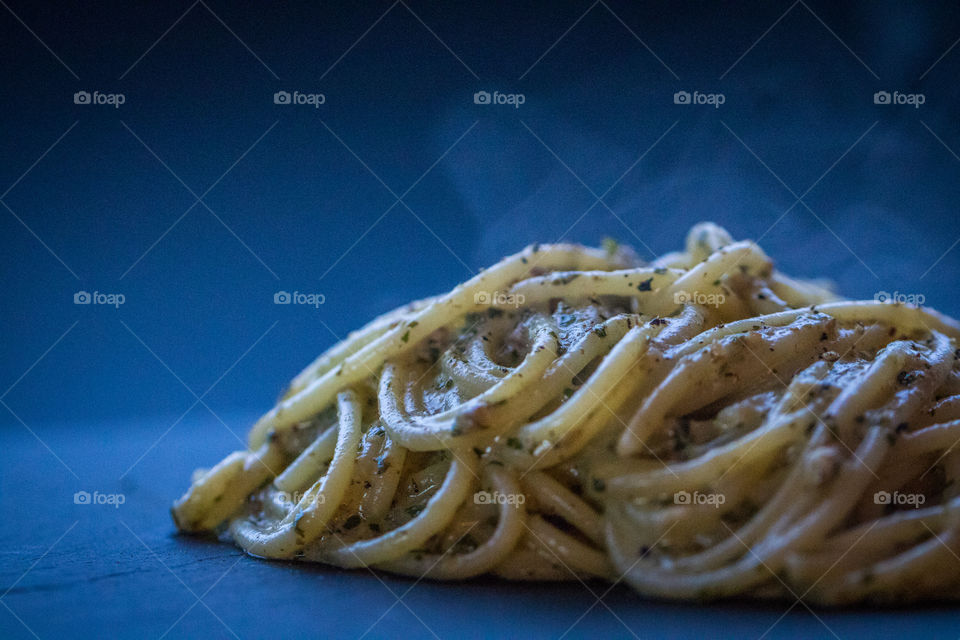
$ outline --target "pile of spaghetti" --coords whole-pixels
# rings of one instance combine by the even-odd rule
[[[227,534],[250,554],[444,579],[492,574],[515,580],[622,579],[646,596],[681,599],[790,597],[823,604],[951,598],[960,586],[960,324],[929,309],[902,304],[840,300],[822,285],[790,279],[777,271],[759,247],[706,222],[691,230],[684,250],[645,264],[612,243],[603,250],[570,245],[533,245],[445,294],[385,314],[327,351],[297,376],[276,406],[253,426],[248,448],[195,475],[193,485],[172,509],[181,531]]]

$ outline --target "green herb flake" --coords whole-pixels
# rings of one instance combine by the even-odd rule
[[[424,509],[424,505],[413,505],[406,508],[405,511],[410,517],[415,517],[421,513]]]

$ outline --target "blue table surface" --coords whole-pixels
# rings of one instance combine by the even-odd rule
[[[818,638],[847,637],[902,638],[920,633],[929,638],[957,637],[960,621],[955,607],[924,607],[905,610],[811,610],[790,603],[693,605],[647,601],[621,585],[611,589],[604,583],[514,583],[492,579],[442,583],[307,565],[264,561],[247,556],[231,545],[176,535],[168,514],[169,503],[184,489],[196,464],[210,465],[238,445],[236,437],[250,417],[224,420],[231,430],[212,417],[186,420],[169,429],[173,420],[114,424],[65,424],[42,429],[39,434],[81,478],[80,482],[62,468],[38,473],[35,460],[42,445],[25,430],[0,434],[0,445],[8,462],[0,468],[0,510],[7,522],[0,540],[4,560],[0,566],[0,588],[8,614],[0,615],[0,638],[38,637],[86,636],[97,637],[281,637],[385,638],[532,637],[673,638]],[[73,504],[75,491],[124,495],[123,505]],[[159,438],[154,448],[122,479],[116,480]]]

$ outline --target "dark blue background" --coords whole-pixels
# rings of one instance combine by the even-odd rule
[[[120,487],[129,497],[122,514],[143,539],[170,542],[164,506],[186,486],[188,470],[236,448],[254,416],[269,408],[286,382],[316,354],[373,316],[415,298],[442,292],[525,244],[563,239],[595,244],[608,235],[633,245],[646,258],[680,247],[688,226],[708,218],[760,243],[788,274],[831,277],[849,297],[872,298],[878,290],[923,295],[931,306],[958,316],[960,152],[960,10],[937,3],[862,2],[650,3],[357,3],[288,6],[280,3],[33,3],[11,0],[1,11],[0,255],[3,302],[0,313],[0,429],[5,433],[1,538],[14,553],[4,584],[12,584],[77,517],[81,523],[61,544],[88,543],[91,575],[105,572],[97,540],[144,551],[112,514],[76,511],[69,497],[75,490]],[[60,628],[42,615],[43,603],[0,597],[38,630]],[[323,293],[321,308],[273,305],[276,290]],[[274,105],[273,93],[280,90],[325,94],[323,106]],[[121,308],[72,304],[77,290],[124,294]],[[73,104],[79,90],[125,94],[121,108]],[[476,105],[472,95],[479,90],[524,94],[523,106]],[[725,94],[722,107],[673,104],[680,90]],[[879,90],[924,94],[922,107],[873,104]],[[25,533],[17,522],[37,503],[46,505]],[[53,499],[36,494],[39,476],[60,489]],[[0,611],[4,631],[25,633],[13,616]]]

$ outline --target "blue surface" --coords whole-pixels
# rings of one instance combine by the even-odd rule
[[[958,317],[960,162],[960,8],[933,3],[853,2],[702,3],[481,3],[467,7],[415,2],[279,6],[256,3],[32,3],[14,0],[0,7],[0,115],[0,288],[0,441],[0,534],[6,554],[0,592],[0,635],[160,635],[194,599],[156,558],[160,558],[199,595],[237,560],[232,549],[172,538],[166,510],[196,465],[212,463],[238,444],[252,417],[270,406],[285,382],[317,353],[379,312],[450,287],[525,244],[563,239],[594,244],[609,235],[631,244],[646,258],[679,247],[688,226],[707,218],[760,242],[790,275],[832,277],[846,295],[869,298],[882,291],[924,296],[928,304]],[[393,599],[369,574],[297,569],[243,559],[209,594],[210,607],[242,637],[279,632],[313,634],[322,612],[337,618],[327,633],[349,637],[363,633],[360,614],[343,614],[357,601],[384,610]],[[531,588],[491,583],[453,587],[420,583],[408,596],[439,636],[489,635],[523,613],[531,635],[558,636],[594,599],[579,585]],[[781,609],[650,605],[617,588],[605,600],[640,634],[696,635],[706,631],[759,636]],[[880,638],[919,628],[956,635],[952,610],[822,615],[841,638],[866,630]],[[828,633],[799,606],[782,620],[770,635]],[[170,635],[227,632],[201,604]],[[127,495],[119,509],[74,506],[72,494],[79,489]],[[606,628],[614,635],[627,631],[599,604],[570,635]],[[272,303],[280,290],[323,294],[320,308]],[[120,308],[72,303],[78,290],[125,296]],[[325,94],[321,106],[273,104],[276,91]],[[724,94],[722,106],[673,104],[677,91]],[[121,107],[73,103],[77,91],[124,94]],[[877,91],[924,95],[922,106],[873,104]],[[474,104],[478,91],[524,95],[522,106]],[[386,617],[413,635],[428,633],[400,604]],[[401,594],[412,582],[383,579]],[[123,525],[121,519],[157,554],[155,558]]]
[[[138,457],[149,443],[127,424],[76,424],[43,430],[42,435],[81,478],[66,480],[55,467],[38,474],[35,465],[37,443],[26,431],[6,435],[1,445],[10,462],[0,467],[2,513],[23,513],[29,504],[29,516],[1,532],[5,560],[0,567],[0,584],[14,587],[1,600],[8,608],[0,618],[0,638],[33,638],[13,613],[41,638],[70,636],[155,638],[230,637],[440,638],[557,638],[561,637],[640,638],[834,638],[870,637],[900,640],[920,632],[927,638],[957,637],[956,608],[925,607],[895,611],[810,611],[800,604],[788,609],[790,603],[691,605],[644,601],[623,586],[612,589],[606,583],[520,584],[489,579],[456,584],[395,578],[388,575],[257,560],[228,545],[174,535],[167,515],[171,496],[182,489],[195,464],[210,464],[237,445],[233,435],[212,418],[181,422],[120,482],[120,463]],[[125,495],[122,506],[72,504],[76,490]],[[168,422],[156,421],[139,425],[155,439],[169,427]],[[91,456],[93,428],[101,454]]]

